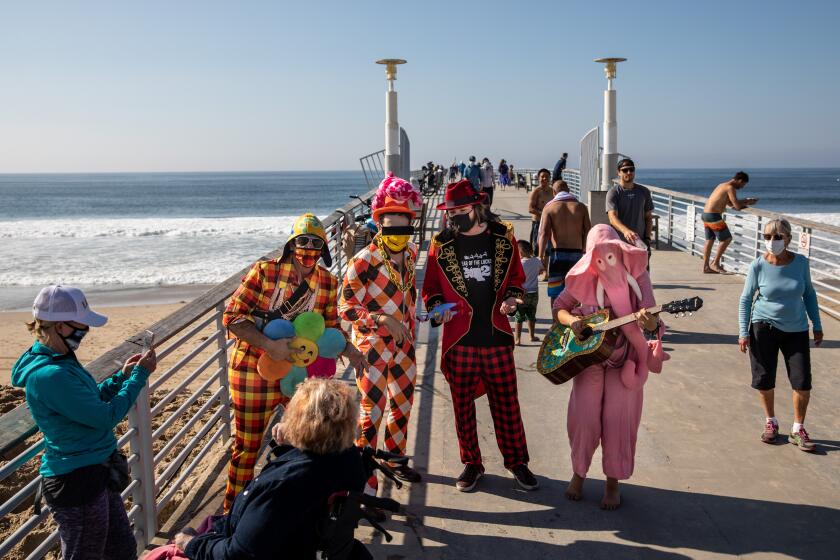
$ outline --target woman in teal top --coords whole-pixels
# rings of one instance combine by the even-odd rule
[[[809,344],[808,319],[812,322],[815,345],[820,346],[823,338],[816,293],[812,284],[808,259],[786,249],[791,241],[791,226],[785,219],[769,221],[763,230],[767,252],[751,264],[740,301],[739,312],[739,347],[742,352],[749,350],[752,373],[752,387],[758,390],[766,415],[765,428],[761,438],[764,443],[775,443],[778,435],[778,424],[774,409],[774,392],[778,353],[782,353],[793,392],[794,421],[789,440],[804,451],[814,451],[815,447],[804,427],[804,423],[812,382]]]
[[[34,321],[26,325],[36,338],[35,344],[16,361],[12,371],[12,385],[25,388],[27,405],[44,438],[46,450],[41,458],[40,472],[43,477],[43,495],[58,526],[63,559],[135,560],[136,546],[120,493],[111,482],[112,465],[119,463],[113,429],[124,417],[157,366],[154,349],[131,357],[120,371],[98,384],[79,362],[74,353],[91,326],[103,326],[108,318],[92,311],[81,291],[72,287],[50,286],[41,290],[33,306]]]

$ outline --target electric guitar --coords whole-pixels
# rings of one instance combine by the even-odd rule
[[[554,384],[561,384],[571,379],[589,366],[604,362],[614,351],[617,338],[620,332],[619,327],[637,320],[633,314],[610,320],[608,309],[604,309],[580,319],[587,325],[581,332],[580,338],[576,337],[570,327],[555,323],[543,340],[536,365],[539,372]],[[664,312],[676,315],[692,314],[703,306],[703,301],[698,296],[686,299],[676,300],[647,310],[654,314]]]

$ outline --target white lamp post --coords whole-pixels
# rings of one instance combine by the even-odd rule
[[[604,91],[604,149],[601,164],[601,190],[606,191],[611,187],[611,181],[617,177],[616,167],[618,154],[617,141],[616,98],[616,92],[613,86],[613,81],[616,77],[616,64],[628,60],[625,58],[597,58],[594,62],[605,64],[605,74],[608,81],[607,90]]]
[[[397,93],[394,87],[394,82],[396,79],[397,65],[404,64],[407,62],[401,59],[383,59],[375,62],[386,66],[386,79],[388,83],[388,87],[386,94],[385,150],[385,172],[391,171],[396,176],[402,176],[402,171],[400,168],[400,134],[397,110]]]

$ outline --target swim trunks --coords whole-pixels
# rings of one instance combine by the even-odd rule
[[[523,299],[523,304],[518,305],[515,315],[515,321],[518,323],[524,323],[525,321],[534,322],[536,319],[536,314],[539,297],[537,292],[526,293]]]
[[[704,226],[705,240],[714,240],[716,237],[718,241],[724,241],[732,238],[731,232],[730,232],[726,223],[723,219],[723,215],[720,213],[704,213],[702,215],[702,219]]]
[[[577,249],[562,249],[553,248],[550,253],[547,280],[548,285],[547,290],[548,297],[553,299],[560,295],[564,288],[565,277],[568,272],[583,256],[583,252]]]

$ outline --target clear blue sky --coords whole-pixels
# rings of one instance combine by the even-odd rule
[[[576,162],[579,137],[602,120],[603,71],[591,59],[601,56],[624,56],[630,60],[619,67],[619,149],[647,167],[731,167],[840,166],[840,81],[837,30],[840,2],[708,1],[586,2],[280,2],[12,2],[5,4],[0,25],[0,172],[358,169],[358,156],[383,147],[385,72],[372,61],[384,57],[404,57],[410,62],[399,69],[400,121],[412,138],[412,164],[478,155],[506,159],[518,166],[549,166],[563,150]]]

